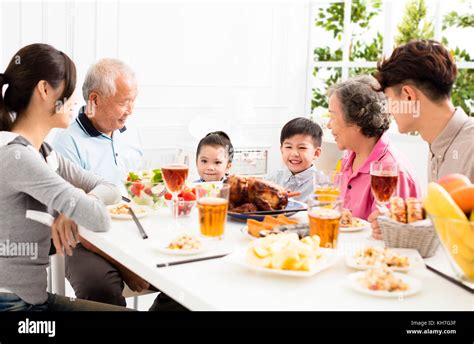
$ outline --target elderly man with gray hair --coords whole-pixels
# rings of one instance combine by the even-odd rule
[[[82,89],[86,105],[81,108],[78,116],[69,128],[57,132],[52,141],[54,148],[62,155],[83,168],[96,174],[124,189],[123,181],[128,171],[139,169],[142,158],[142,152],[138,132],[126,128],[127,118],[132,114],[137,93],[137,84],[134,72],[120,60],[105,57],[91,66],[86,74]],[[124,281],[133,291],[141,291],[151,287],[148,283],[81,237],[72,255],[66,257],[66,275],[78,298],[125,306],[126,302],[123,296]],[[165,302],[168,308],[171,300],[161,293],[152,308],[156,308],[160,298],[160,309]],[[75,226],[72,221],[67,225]]]

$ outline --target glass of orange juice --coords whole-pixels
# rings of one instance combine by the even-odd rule
[[[227,214],[229,199],[230,186],[226,184],[221,185],[217,185],[211,189],[207,188],[197,187],[196,190],[197,203],[200,226],[200,232],[203,237],[214,238],[220,239],[224,234],[225,225]]]
[[[317,235],[320,237],[320,246],[326,248],[337,248],[337,243],[341,216],[342,204],[342,200],[339,199],[337,195],[327,194],[322,194],[318,195],[315,195],[314,199],[311,199],[308,204],[308,211],[310,230],[310,236]]]
[[[331,195],[327,200],[333,199],[332,198],[332,195],[339,197],[341,193],[341,187],[342,173],[333,170],[331,171],[319,171],[313,175],[313,182],[314,192],[315,196],[320,195]],[[322,200],[321,198],[318,199]]]

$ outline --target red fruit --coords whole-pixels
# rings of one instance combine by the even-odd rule
[[[182,195],[182,199],[183,197],[184,201],[194,201],[196,200],[196,196],[191,192],[183,192]]]
[[[144,192],[149,195],[152,195],[152,192],[150,187],[148,187],[144,189]]]
[[[140,195],[141,189],[134,183],[131,187],[131,193],[135,196],[140,197]]]
[[[166,201],[167,200],[171,200],[172,198],[172,194],[170,193],[165,193],[164,197]]]
[[[134,187],[135,185],[136,189],[140,190],[144,190],[145,189],[145,185],[140,181],[134,181],[133,184]]]
[[[127,181],[131,181],[131,177],[129,175],[127,178]]]

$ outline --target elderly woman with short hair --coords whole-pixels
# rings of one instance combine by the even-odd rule
[[[332,87],[329,92],[329,106],[330,120],[328,124],[339,150],[346,150],[342,163],[342,185],[341,194],[344,203],[344,207],[350,209],[355,216],[366,220],[375,209],[375,200],[370,188],[370,164],[374,161],[386,161],[397,162],[399,166],[399,175],[397,191],[397,195],[403,198],[420,196],[419,186],[412,172],[412,168],[406,158],[390,143],[387,133],[390,123],[390,116],[385,110],[385,98],[383,93],[377,91],[379,84],[372,76],[359,76],[337,84]],[[381,239],[380,233],[375,233],[374,238]]]

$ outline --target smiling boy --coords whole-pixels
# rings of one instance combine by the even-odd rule
[[[313,191],[313,176],[317,171],[313,164],[314,159],[320,156],[321,152],[322,130],[318,124],[306,118],[298,117],[286,123],[282,129],[280,137],[280,148],[283,161],[287,168],[268,175],[267,179],[276,183],[286,188],[291,192],[299,192],[302,194],[294,198],[300,201],[306,201]]]

